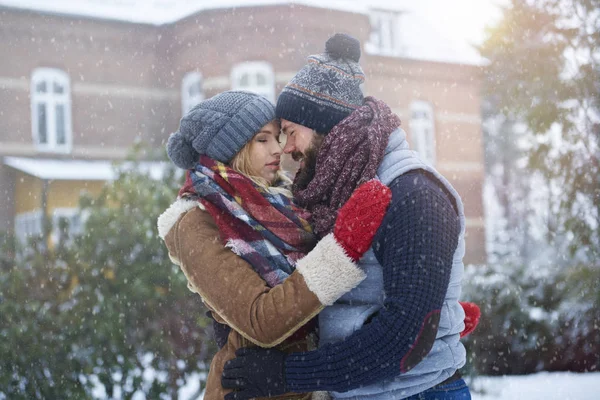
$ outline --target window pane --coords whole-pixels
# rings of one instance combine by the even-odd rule
[[[62,145],[66,144],[65,125],[65,105],[59,103],[56,107],[56,141],[57,145]]]
[[[40,144],[47,144],[47,128],[46,119],[47,121],[46,114],[46,104],[41,103],[37,105],[37,108],[38,138]]]
[[[36,87],[36,91],[39,93],[46,93],[47,91],[47,86],[46,81],[40,81],[42,82],[37,83]]]
[[[55,93],[60,94],[64,93],[64,86],[61,84],[57,82],[54,82],[53,87],[54,94]]]
[[[41,217],[42,219],[41,213],[37,212],[28,213],[16,215],[14,220],[15,232],[16,237],[23,243],[30,237],[36,235],[40,235],[42,231],[41,226]]]
[[[267,82],[266,77],[262,74],[258,73],[256,76],[256,81],[258,86],[263,86],[267,84]]]
[[[381,21],[381,48],[386,50],[390,50],[391,48],[391,37],[392,33],[391,24],[389,18],[382,18]]]
[[[189,87],[188,92],[190,96],[190,97],[194,97],[200,95],[202,90],[200,81],[194,81]]]
[[[70,225],[71,231],[75,233],[79,233],[82,231],[83,225],[82,223],[80,214],[76,213],[71,218]]]
[[[246,73],[242,75],[239,82],[240,86],[244,87],[249,86],[249,74]]]
[[[388,20],[389,38],[388,37],[389,42],[389,46],[390,50],[394,51],[397,49],[396,36],[396,31],[397,29],[396,24],[396,20],[394,15],[390,15]]]
[[[378,16],[373,14],[371,22],[371,30],[370,41],[378,50],[380,47],[380,21]]]

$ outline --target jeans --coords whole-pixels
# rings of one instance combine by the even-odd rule
[[[433,387],[413,396],[407,398],[404,400],[471,400],[471,397],[469,389],[467,385],[463,379],[459,379],[446,384]]]

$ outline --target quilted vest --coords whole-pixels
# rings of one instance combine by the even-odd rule
[[[384,158],[378,170],[378,178],[388,186],[396,178],[410,171],[421,169],[431,173],[446,187],[455,200],[460,220],[460,234],[457,247],[454,254],[449,286],[442,306],[438,331],[433,347],[426,357],[416,366],[404,374],[343,393],[333,392],[329,393],[336,399],[367,399],[371,400],[400,399],[419,393],[444,381],[466,363],[466,352],[458,334],[464,329],[464,311],[458,302],[461,292],[461,284],[464,268],[462,259],[465,253],[465,220],[463,204],[458,194],[448,181],[432,167],[420,159],[417,153],[409,149],[405,132],[400,127],[391,134]],[[361,328],[365,322],[382,307],[385,298],[382,267],[377,260],[372,248],[360,260],[361,266],[367,274],[367,278],[358,286],[343,296],[333,305],[325,308],[319,315],[320,337],[320,345],[342,340]]]

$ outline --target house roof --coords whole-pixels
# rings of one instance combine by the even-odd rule
[[[171,23],[188,16],[205,10],[235,8],[253,6],[295,4],[363,13],[368,11],[371,7],[398,10],[404,10],[403,4],[405,0],[388,1],[382,0],[373,0],[368,2],[363,0],[329,0],[326,5],[322,1],[308,0],[223,0],[216,1],[196,0],[61,0],[1,0],[0,5],[53,13],[83,16],[159,25]],[[144,12],[140,12],[143,8]]]
[[[81,160],[49,159],[39,159],[20,157],[10,157],[8,156],[4,158],[4,164],[10,167],[32,176],[45,180],[75,180],[98,181],[110,181],[116,179],[118,175],[118,171],[115,165],[112,161],[104,160],[93,160],[95,161]],[[167,162],[143,162],[136,165],[137,169],[148,174],[153,179],[160,179],[164,172]],[[121,168],[130,168],[133,164],[124,163]]]
[[[451,2],[436,0],[422,0],[418,2],[406,0],[330,0],[326,2],[319,0],[219,0],[121,0],[0,0],[0,6],[31,10],[48,13],[123,21],[133,23],[159,25],[168,24],[205,10],[267,5],[294,4],[323,8],[327,8],[359,13],[367,13],[372,9],[381,9],[401,11],[405,14],[401,21],[403,57],[408,58],[455,63],[480,64],[484,62],[473,46],[483,37],[486,15],[491,21],[499,12],[495,4],[504,0],[455,0]]]

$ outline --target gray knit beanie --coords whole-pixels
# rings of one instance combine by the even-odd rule
[[[363,104],[363,94],[360,85],[365,79],[364,73],[358,62],[361,55],[360,42],[353,37],[345,34],[336,34],[326,41],[325,53],[308,56],[308,62],[292,79],[283,89],[277,101],[276,116],[313,129],[319,133],[326,134],[336,125]]]
[[[252,138],[263,126],[275,119],[274,105],[267,99],[257,94],[239,90],[237,91],[227,91],[201,102],[190,110],[181,120],[179,130],[170,135],[167,145],[167,153],[172,162],[179,167],[185,169],[192,169],[198,161],[199,155],[204,155],[227,164]]]

